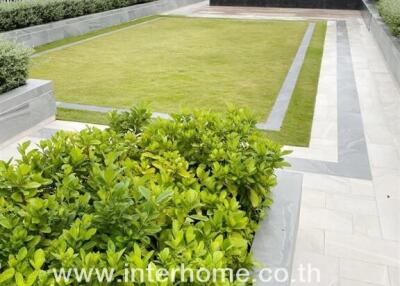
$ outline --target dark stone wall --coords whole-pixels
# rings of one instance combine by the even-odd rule
[[[266,7],[272,7],[295,8],[312,8],[335,9],[360,9],[361,5],[361,0],[210,0],[210,5],[215,6],[243,6]]]

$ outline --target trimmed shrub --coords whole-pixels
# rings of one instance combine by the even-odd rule
[[[381,15],[384,20],[390,28],[392,32],[395,36],[400,37],[400,1],[398,0],[380,0],[378,4],[378,7]]]
[[[28,68],[30,53],[30,49],[26,48],[20,44],[16,44],[6,41],[0,39],[0,94],[25,84],[28,73]]]
[[[26,1],[7,4],[0,4],[0,31],[7,31],[47,23],[64,19],[71,18],[93,13],[101,12],[133,5],[141,3],[150,2],[155,0],[34,0],[32,1]]]
[[[267,140],[254,127],[255,120],[241,110],[232,110],[225,116],[209,113],[181,114],[173,116],[173,120],[160,120],[150,121],[146,119],[147,111],[134,109],[131,113],[113,114],[112,124],[128,119],[123,130],[111,128],[103,131],[93,128],[84,130],[78,133],[60,132],[50,139],[40,142],[37,149],[28,151],[29,142],[18,147],[22,158],[14,163],[0,161],[0,261],[3,266],[0,273],[1,286],[14,285],[17,280],[31,281],[33,285],[52,285],[54,278],[51,269],[76,267],[80,269],[93,267],[114,269],[114,279],[121,278],[125,268],[146,269],[174,269],[182,264],[187,268],[197,269],[252,268],[253,261],[249,252],[258,223],[264,211],[271,203],[271,188],[276,185],[275,170],[286,165],[280,146]],[[244,285],[240,284],[194,282],[178,285]],[[163,283],[157,284],[148,282],[140,285],[176,285],[179,283]]]

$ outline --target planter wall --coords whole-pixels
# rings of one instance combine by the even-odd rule
[[[289,276],[287,281],[274,281],[273,279],[267,283],[257,279],[259,275],[256,275],[256,281],[255,286],[261,285],[280,286],[290,286],[290,276],[292,272],[292,267],[298,228],[301,200],[303,174],[283,171],[279,171],[277,174],[278,185],[273,189],[273,203],[270,209],[266,211],[267,215],[265,219],[261,222],[259,229],[256,233],[252,247],[253,256],[256,261],[261,263],[262,267],[267,267],[271,270],[278,269],[285,269]]]
[[[210,5],[221,6],[244,6],[267,7],[271,7],[294,8],[310,8],[333,9],[359,9],[361,5],[361,0],[210,0]]]
[[[83,34],[130,21],[137,18],[154,15],[175,9],[187,5],[199,2],[202,0],[158,0],[156,1],[122,8],[83,16],[31,27],[0,33],[0,35],[10,40],[26,44],[31,47],[38,46],[73,36],[78,36]]]
[[[390,29],[386,25],[383,20],[380,16],[374,1],[368,0],[362,0],[362,7],[361,12],[365,23],[368,29],[372,34],[381,50],[384,56],[388,66],[395,78],[400,84],[400,40],[392,35]]]
[[[20,87],[0,95],[0,145],[21,133],[50,118],[54,117],[56,112],[56,104],[53,95],[52,82],[45,80],[28,80],[26,85]]]

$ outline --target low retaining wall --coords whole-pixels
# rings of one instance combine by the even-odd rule
[[[374,37],[384,56],[389,68],[398,82],[400,83],[400,39],[393,36],[390,30],[384,22],[380,16],[378,11],[375,5],[375,1],[367,0],[362,0],[362,11],[361,9],[362,16],[367,27]]]
[[[7,39],[25,44],[31,47],[38,46],[73,36],[77,36],[104,28],[124,23],[137,18],[154,15],[175,9],[187,5],[194,4],[202,0],[157,0],[157,1],[146,3],[98,13],[83,16],[31,27],[0,33],[0,35]]]
[[[271,280],[267,283],[260,280],[259,277],[260,270],[255,269],[256,286],[268,285],[273,286],[289,286],[291,281],[290,276],[292,272],[294,254],[297,237],[301,200],[303,174],[283,171],[277,171],[277,178],[278,185],[273,190],[273,203],[267,213],[266,218],[261,223],[259,228],[256,233],[253,244],[251,249],[255,260],[261,264],[261,267],[268,267],[271,271],[285,269],[289,276],[287,281],[275,281],[272,275]],[[267,278],[264,271],[263,278]],[[274,277],[279,279],[280,277]]]
[[[294,8],[309,8],[332,9],[359,9],[361,5],[361,0],[210,0],[210,5],[217,6],[244,6],[267,7],[271,7]]]
[[[0,95],[0,145],[21,133],[50,118],[54,117],[56,113],[56,104],[53,95],[52,82],[45,80],[28,80],[26,85],[20,87]]]

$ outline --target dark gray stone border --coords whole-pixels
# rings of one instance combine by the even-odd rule
[[[298,78],[302,68],[306,54],[312,38],[315,29],[316,23],[309,23],[308,27],[305,33],[296,55],[293,61],[289,71],[285,79],[271,112],[268,117],[267,121],[262,123],[257,124],[257,127],[262,130],[266,130],[279,131],[282,125],[289,105],[294,91],[297,83]]]
[[[57,107],[62,108],[74,110],[85,111],[104,113],[108,113],[114,111],[122,112],[129,111],[129,109],[121,108],[106,107],[100,106],[81,104],[74,103],[60,102],[56,102]],[[152,118],[158,118],[171,119],[171,117],[168,113],[153,112],[152,114]]]
[[[202,1],[203,0],[157,0],[155,1],[122,8],[78,17],[41,25],[0,33],[0,36],[12,41],[26,44],[27,46],[34,47],[70,37],[82,35],[91,32],[120,24],[139,18],[158,14],[162,13]]]
[[[371,180],[371,173],[367,148],[365,138],[364,131],[357,90],[348,35],[347,26],[345,21],[337,21],[337,94],[338,134],[338,163],[294,158],[287,158],[294,170],[332,175]]]
[[[290,276],[292,272],[293,262],[293,257],[295,250],[300,211],[303,175],[298,173],[294,173],[282,171],[277,173],[278,179],[278,185],[273,189],[272,194],[274,202],[269,210],[267,210],[266,218],[260,223],[260,227],[255,235],[251,250],[256,261],[262,264],[261,268],[268,267],[272,272],[276,269],[285,269],[289,275],[288,280],[283,282],[277,281],[264,282],[259,279],[259,273],[260,269],[255,269],[256,277],[255,286],[262,285],[272,285],[289,286],[291,281]]]
[[[362,0],[362,4],[361,13],[365,23],[368,29],[372,34],[381,50],[383,54],[388,66],[396,80],[400,83],[400,39],[393,36],[390,30],[384,22],[380,16],[375,4],[375,1],[369,0]]]
[[[50,118],[55,116],[56,108],[51,81],[43,80],[28,80],[26,85],[20,87],[0,95],[0,145],[21,133]]]

